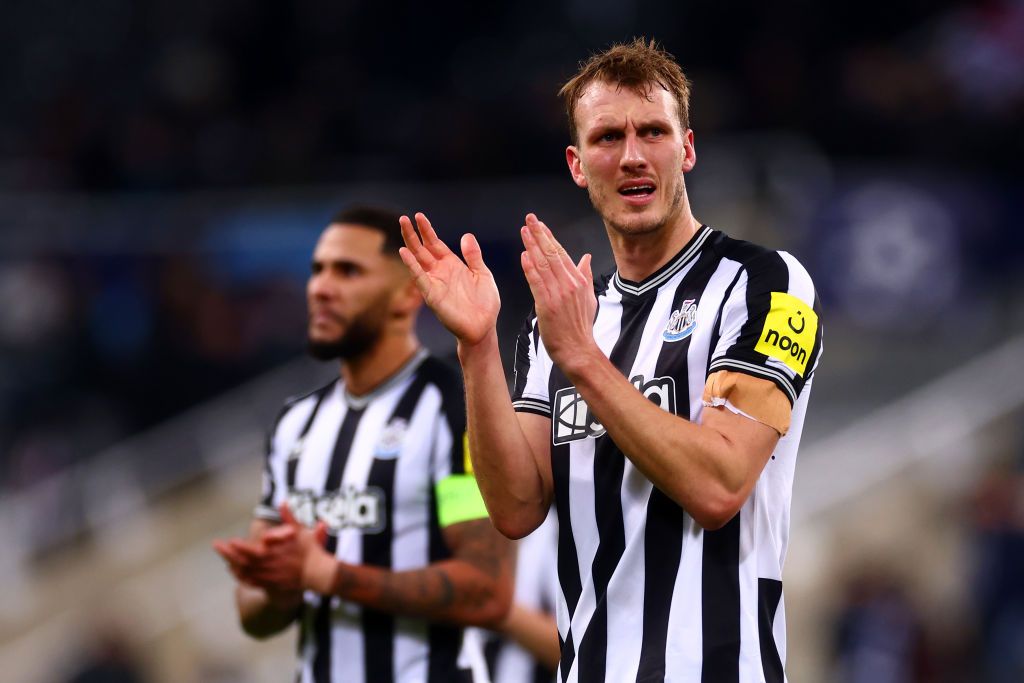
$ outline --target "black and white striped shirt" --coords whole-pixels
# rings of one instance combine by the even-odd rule
[[[557,546],[557,520],[552,510],[539,528],[517,542],[514,599],[516,604],[531,610],[551,615],[555,614],[558,588],[555,554]],[[524,647],[493,632],[487,639],[485,650],[493,683],[552,683],[555,679],[553,673],[540,662]]]
[[[254,513],[260,518],[279,521],[277,506],[286,499],[299,520],[310,525],[322,519],[329,528],[327,547],[340,561],[384,567],[396,571],[416,569],[452,556],[442,536],[436,487],[446,479],[466,473],[464,396],[460,376],[452,369],[422,351],[390,379],[367,396],[352,397],[339,380],[285,405],[268,443],[263,496]],[[308,591],[300,620],[299,683],[353,683],[487,681],[480,634],[455,626],[396,616]]]
[[[781,576],[787,545],[793,473],[812,377],[820,355],[821,335],[815,291],[810,277],[793,256],[733,239],[704,225],[677,256],[642,282],[629,282],[616,273],[599,286],[594,335],[600,348],[646,397],[673,413],[693,421],[700,421],[704,388],[709,375],[722,369],[772,381],[792,405],[791,423],[741,511],[720,530],[704,531],[683,509],[660,491],[626,459],[546,352],[533,317],[527,321],[517,345],[513,402],[515,409],[552,417],[552,464],[558,520],[559,631],[563,644],[560,671],[562,681],[703,681],[709,683],[784,681],[785,629]]]

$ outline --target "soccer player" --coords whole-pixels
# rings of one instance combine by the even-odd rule
[[[236,600],[242,626],[254,638],[268,637],[297,622],[300,629],[299,680],[304,683],[485,681],[487,674],[480,639],[464,638],[464,626],[494,627],[506,617],[512,594],[511,542],[499,535],[489,520],[466,453],[464,392],[458,373],[431,356],[418,343],[413,326],[423,300],[396,254],[401,241],[398,215],[378,208],[356,207],[340,212],[323,232],[315,248],[307,290],[309,351],[320,360],[340,359],[340,375],[321,389],[287,402],[274,427],[268,444],[262,501],[256,509],[249,536],[214,543],[238,581]]]
[[[812,279],[792,255],[737,240],[695,218],[683,178],[697,163],[689,117],[689,82],[673,58],[654,44],[639,40],[594,55],[562,89],[572,136],[565,155],[573,181],[587,191],[606,228],[617,270],[595,284],[587,254],[574,264],[544,222],[529,213],[522,228],[522,266],[536,305],[517,342],[513,398],[493,390],[505,378],[494,328],[501,301],[476,239],[468,233],[460,240],[464,263],[441,241],[423,213],[403,220],[404,259],[428,304],[456,337],[467,388],[470,448],[477,477],[493,523],[508,537],[521,537],[542,523],[553,501],[558,514],[560,674],[563,681],[706,681],[784,681],[785,629],[781,582],[796,454],[822,339]]]
[[[552,683],[560,655],[560,646],[555,618],[555,606],[557,602],[557,570],[555,556],[557,545],[557,521],[551,511],[540,527],[517,542],[515,556],[515,588],[513,605],[497,632],[490,635],[484,647],[493,683]]]

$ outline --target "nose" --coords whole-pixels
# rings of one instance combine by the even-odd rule
[[[646,161],[642,144],[640,139],[635,132],[631,131],[625,135],[622,156],[620,160],[620,165],[623,170],[634,172],[646,168]]]
[[[330,294],[330,290],[327,279],[322,272],[310,275],[307,285],[307,290],[308,294],[311,298],[320,300],[328,298]]]

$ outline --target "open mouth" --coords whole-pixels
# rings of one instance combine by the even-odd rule
[[[618,193],[625,197],[636,197],[636,198],[649,196],[655,192],[655,186],[652,184],[648,184],[643,184],[630,185],[619,188]]]

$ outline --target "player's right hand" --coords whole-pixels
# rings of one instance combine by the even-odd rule
[[[406,246],[399,250],[402,260],[410,270],[425,301],[445,327],[461,342],[472,345],[479,342],[495,329],[500,303],[500,297],[493,276],[484,263],[478,242],[472,234],[464,234],[460,244],[464,262],[440,240],[424,214],[416,213],[415,220],[419,235],[408,216],[402,216],[400,222]]]

